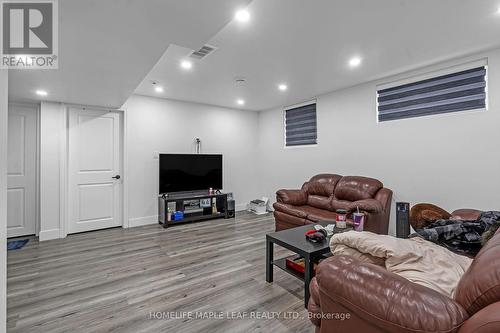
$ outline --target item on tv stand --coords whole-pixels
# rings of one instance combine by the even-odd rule
[[[235,216],[235,200],[233,199],[228,199],[227,202],[227,218],[234,218]]]
[[[396,202],[396,236],[399,238],[408,238],[410,231],[409,215],[410,213],[410,204],[406,202]]]
[[[168,212],[166,203],[164,195],[158,197],[158,221],[160,224],[163,223],[167,223],[167,212]]]
[[[336,209],[336,227],[340,229],[344,229],[347,227],[347,223],[346,219],[347,215],[347,211],[342,209],[338,209],[337,211]]]
[[[217,208],[216,202],[216,198],[213,198],[212,201],[212,212],[213,214],[217,214],[218,213]]]
[[[184,213],[181,211],[176,211],[173,215],[173,221],[178,221],[183,219],[184,217]]]

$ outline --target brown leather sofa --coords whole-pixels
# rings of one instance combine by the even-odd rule
[[[337,256],[326,259],[318,266],[316,276],[311,282],[310,287],[311,297],[308,306],[311,320],[316,327],[316,333],[343,332],[432,332],[487,333],[500,332],[500,228],[476,256],[467,272],[463,275],[458,285],[454,298],[450,298],[435,291],[414,283],[393,273],[387,271],[382,267],[362,262],[355,258],[347,256]],[[470,210],[464,210],[460,216],[464,219],[466,214],[476,214]],[[348,312],[350,319],[338,320],[340,313],[344,319]],[[327,319],[328,314],[334,314],[333,319]]]
[[[350,212],[354,211],[358,208],[366,213],[365,230],[381,234],[387,234],[392,200],[392,191],[383,187],[382,183],[376,179],[357,176],[342,176],[335,174],[320,174],[313,177],[298,190],[280,190],[276,193],[278,201],[273,205],[276,231],[288,229],[307,224],[316,223],[321,220],[336,220],[336,209],[344,209]]]

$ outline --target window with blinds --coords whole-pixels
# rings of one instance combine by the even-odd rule
[[[378,118],[379,122],[408,118],[469,110],[482,109],[486,109],[486,74],[487,70],[486,66],[479,67],[412,83],[397,86],[377,91],[378,111]]]
[[[285,128],[285,147],[307,145],[313,145],[317,143],[317,128],[316,107],[316,103],[306,105],[285,110],[284,114]]]

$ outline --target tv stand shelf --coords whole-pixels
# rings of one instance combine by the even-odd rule
[[[194,192],[192,193],[174,193],[166,195],[162,195],[158,198],[159,202],[159,224],[163,225],[164,228],[174,225],[184,223],[202,221],[221,218],[229,218],[228,209],[228,194],[213,194]],[[170,211],[181,211],[184,213],[184,217],[179,220],[172,220],[168,221],[167,214],[170,207]],[[215,205],[217,212],[213,212],[213,208],[212,205]],[[201,205],[204,200],[205,205]]]

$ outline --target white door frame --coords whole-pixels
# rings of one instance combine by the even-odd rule
[[[121,197],[122,203],[122,228],[129,228],[128,215],[128,175],[126,155],[127,150],[126,145],[126,113],[124,110],[103,108],[102,107],[88,106],[69,104],[63,104],[64,112],[64,116],[62,120],[64,123],[64,130],[62,144],[60,148],[62,156],[60,163],[60,182],[61,186],[60,191],[61,195],[60,212],[60,238],[65,238],[68,234],[70,220],[69,211],[70,213],[68,198],[70,184],[69,179],[69,114],[71,109],[75,109],[114,112],[120,114],[120,125],[121,155],[121,175],[123,180]]]
[[[23,102],[17,102],[13,101],[8,103],[8,112],[11,107],[17,107],[15,106],[31,108],[35,109],[36,134],[35,132],[36,142],[36,147],[35,170],[35,236],[39,237],[40,227],[40,140],[40,133],[41,135],[40,126],[40,105],[38,104]]]

